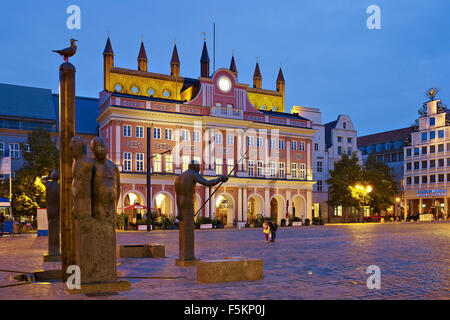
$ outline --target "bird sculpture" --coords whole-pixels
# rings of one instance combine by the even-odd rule
[[[51,50],[61,55],[66,62],[67,62],[69,57],[71,57],[76,54],[77,48],[75,42],[79,40],[74,39],[70,39],[70,47],[65,48],[60,50]]]

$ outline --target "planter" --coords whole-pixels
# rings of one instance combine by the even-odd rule
[[[138,225],[138,226],[137,230],[142,231],[147,231],[147,225]]]
[[[240,230],[240,228],[245,228],[247,224],[246,222],[239,222],[238,221],[237,226]]]
[[[255,223],[254,226],[255,228],[259,228],[262,227],[262,223]]]
[[[212,223],[208,223],[210,224],[200,224],[200,229],[212,229],[213,227]]]
[[[292,223],[292,227],[299,227],[303,225],[301,221],[293,221]]]

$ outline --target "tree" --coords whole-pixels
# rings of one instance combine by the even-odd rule
[[[350,158],[347,154],[343,154],[341,160],[334,163],[334,170],[330,170],[330,177],[327,181],[329,188],[329,196],[328,205],[335,207],[337,206],[350,207],[358,206],[358,200],[353,197],[350,186],[353,186],[360,181],[362,174],[362,169],[358,162],[359,160],[355,151]]]
[[[394,198],[396,194],[398,194],[400,186],[391,172],[390,168],[383,162],[376,160],[375,156],[370,155],[367,159],[363,169],[363,177],[365,182],[371,185],[373,189],[370,200],[369,205],[373,208],[375,212],[381,212],[381,210],[385,210],[389,207],[394,204]]]
[[[13,183],[12,198],[11,205],[15,216],[36,216],[36,208],[45,207],[45,189],[38,179],[51,173],[53,169],[59,170],[59,152],[54,141],[50,133],[41,127],[37,130],[34,130],[28,134],[27,144],[29,145],[28,151],[25,144],[20,144],[23,157],[25,161],[23,167],[16,172],[16,179]]]

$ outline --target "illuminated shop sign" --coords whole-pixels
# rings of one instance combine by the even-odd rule
[[[433,190],[418,190],[417,195],[419,197],[442,196],[446,196],[447,194],[447,189],[437,189]]]

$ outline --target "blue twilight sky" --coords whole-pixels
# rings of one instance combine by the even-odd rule
[[[292,104],[320,108],[323,115],[323,123],[335,120],[339,114],[351,115],[359,136],[408,126],[415,120],[418,109],[426,99],[424,92],[431,87],[438,87],[444,104],[450,100],[450,0],[375,0],[215,1],[181,1],[86,0],[30,1],[2,1],[0,12],[0,82],[48,88],[58,91],[58,67],[62,59],[50,50],[66,47],[71,36],[78,39],[78,54],[70,60],[77,68],[77,95],[97,97],[102,88],[102,54],[109,29],[115,56],[115,66],[136,69],[138,52],[142,33],[149,60],[149,71],[169,74],[169,63],[175,37],[181,62],[181,75],[198,78],[200,70],[199,62],[202,46],[202,31],[206,32],[208,48],[211,60],[213,55],[212,36],[213,22],[216,22],[216,68],[229,67],[232,50],[234,50],[240,83],[252,84],[256,56],[259,60],[263,81],[263,88],[274,89],[278,70],[281,62],[286,82],[286,106],[289,113]],[[66,9],[71,3],[81,7],[81,30],[69,30],[66,26],[67,14]],[[369,30],[366,26],[367,15],[366,10],[369,5],[378,5],[381,10],[381,30]]]

